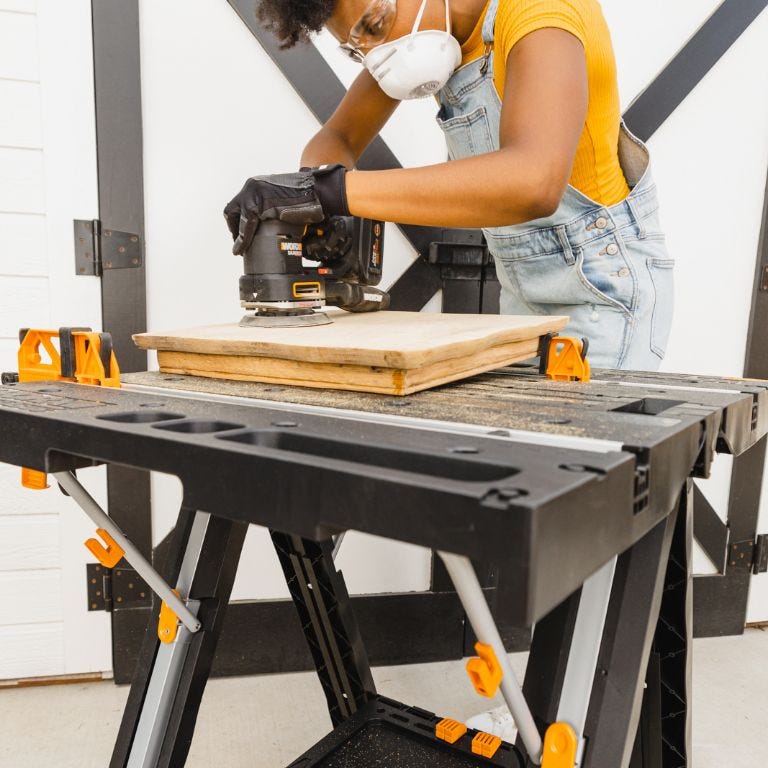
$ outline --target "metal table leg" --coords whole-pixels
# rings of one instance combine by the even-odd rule
[[[583,704],[589,703],[583,728],[582,756],[578,764],[584,768],[627,768],[632,757],[649,659],[664,592],[670,551],[678,519],[688,516],[689,481],[681,497],[679,507],[633,547],[618,557],[612,580],[607,580],[608,572],[596,574],[592,588],[587,584],[536,625],[523,689],[541,731],[554,721],[570,722],[583,717]],[[606,608],[604,625],[597,645],[585,612],[597,610],[601,605]],[[593,679],[585,685],[584,673],[594,659],[593,653],[597,646],[599,650]],[[643,764],[640,768],[660,768],[657,764]]]
[[[606,765],[625,768],[630,764],[639,722],[646,676],[663,600],[667,595],[668,576],[673,562],[670,556],[674,536],[684,544],[690,533],[690,503],[692,484],[689,479],[682,493],[677,509],[629,551],[620,556],[592,695],[585,732],[588,742],[584,763],[585,768],[601,768]],[[681,664],[685,676],[689,673],[687,653],[668,658],[666,664],[676,667]],[[662,763],[663,767],[685,768],[688,764],[685,757],[682,762]],[[680,580],[683,593],[688,593],[687,576]],[[690,604],[690,596],[685,596],[682,603]],[[688,640],[680,638],[685,649]]]
[[[199,707],[212,664],[216,646],[234,581],[248,524],[211,517],[204,512],[182,508],[163,570],[164,579],[177,585],[182,598],[186,598],[202,624],[202,630],[193,634],[180,626],[174,643],[160,643],[156,630],[160,607],[157,600],[154,607],[109,768],[179,768],[184,765],[191,743]]]

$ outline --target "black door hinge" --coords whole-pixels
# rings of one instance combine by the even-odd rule
[[[136,234],[104,228],[99,220],[74,220],[75,260],[76,274],[80,275],[101,276],[105,270],[139,268],[143,264],[141,238]]]
[[[112,570],[97,563],[86,565],[87,579],[88,611],[105,611],[110,612],[117,608],[124,608],[147,607],[151,606],[152,593],[145,581],[131,567],[119,565]]]
[[[732,543],[730,547],[728,564],[730,568],[741,570],[751,570],[754,575],[768,572],[768,535],[758,535],[755,540],[749,540]]]

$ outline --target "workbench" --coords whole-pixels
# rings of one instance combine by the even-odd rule
[[[441,717],[378,694],[342,576],[334,567],[333,552],[343,531],[357,530],[438,550],[455,582],[478,586],[476,574],[459,571],[466,563],[479,574],[496,567],[503,572],[505,611],[519,627],[536,627],[522,691],[540,733],[555,720],[572,723],[579,740],[578,764],[587,768],[674,768],[690,765],[691,477],[707,477],[717,453],[742,454],[768,433],[767,382],[658,374],[594,371],[591,383],[546,381],[535,367],[517,366],[404,398],[218,381],[152,373],[124,375],[122,390],[58,382],[17,384],[0,388],[0,460],[53,474],[83,507],[91,503],[73,472],[96,463],[118,464],[177,475],[184,487],[184,503],[161,571],[201,626],[194,632],[182,624],[173,643],[161,643],[156,630],[162,606],[156,601],[110,766],[114,768],[184,765],[249,523],[269,527],[322,684],[335,730],[294,764],[295,768],[362,766],[527,766],[536,762],[522,739],[486,758],[471,754],[466,739],[451,746],[433,736]],[[635,738],[643,709],[642,737]]]

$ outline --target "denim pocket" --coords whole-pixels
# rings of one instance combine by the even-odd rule
[[[481,105],[467,114],[449,117],[447,109],[443,105],[435,118],[444,133],[451,159],[458,159],[494,151],[495,146],[486,107]]]
[[[650,346],[652,352],[662,359],[665,354],[670,332],[673,317],[674,303],[674,281],[673,272],[675,263],[674,259],[667,257],[649,257],[646,262],[654,290],[654,299],[651,323]]]
[[[583,255],[579,254],[577,258],[567,261],[563,251],[558,251],[525,258],[508,258],[501,254],[497,256],[497,260],[506,272],[514,286],[519,297],[530,306],[542,308],[546,312],[552,311],[543,308],[554,305],[560,308],[572,307],[576,305],[608,305],[626,312],[626,308],[622,304],[603,292],[588,279],[583,270]]]
[[[580,257],[577,262],[581,275],[589,289],[595,292],[602,302],[630,312],[634,309],[638,282],[636,274],[626,253],[624,242],[617,231],[585,243],[580,249]]]

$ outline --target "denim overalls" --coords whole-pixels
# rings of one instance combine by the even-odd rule
[[[622,125],[619,142],[619,160],[632,193],[624,201],[609,207],[600,205],[569,185],[557,211],[550,217],[518,225],[484,229],[501,286],[501,314],[567,314],[572,320],[562,333],[590,339],[589,359],[594,367],[657,370],[664,355],[672,319],[674,262],[668,254],[658,216],[658,199],[649,166],[649,150]],[[437,96],[441,106],[437,119],[445,135],[452,160],[498,150],[501,103],[495,87],[492,45],[498,0],[491,0],[482,28],[487,55],[458,69]]]

